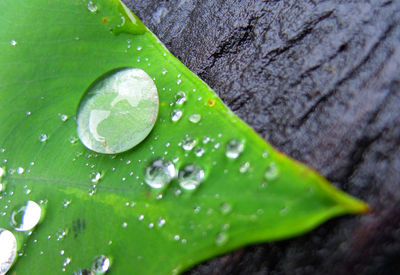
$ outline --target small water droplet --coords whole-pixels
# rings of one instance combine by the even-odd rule
[[[216,238],[215,242],[217,246],[222,246],[227,243],[227,242],[229,238],[228,234],[224,232],[222,232],[218,234]]]
[[[234,159],[238,158],[243,151],[244,149],[244,144],[243,142],[238,140],[239,139],[232,139],[227,143],[226,148],[226,156],[229,158]]]
[[[10,43],[11,46],[16,46],[17,44],[17,42],[15,40],[11,40]]]
[[[139,45],[137,48],[138,51],[141,51],[142,49],[141,45],[140,47]]]
[[[91,270],[85,269],[81,269],[77,270],[77,271],[72,274],[74,275],[95,275]]]
[[[96,13],[98,11],[98,7],[97,6],[93,1],[89,1],[87,5],[88,10],[93,13]]]
[[[0,274],[6,274],[12,265],[16,257],[17,249],[17,242],[15,237],[13,233],[5,229],[1,228],[0,229]]]
[[[209,143],[211,139],[209,138],[211,137],[205,136],[202,141],[204,145],[205,144]]]
[[[279,175],[279,170],[277,166],[274,162],[271,162],[267,168],[264,174],[265,179],[268,180],[272,180],[276,179]]]
[[[180,79],[178,79],[176,83],[179,85],[181,84],[182,80]]]
[[[99,172],[91,172],[89,173],[89,177],[91,181],[91,182],[95,183],[100,182],[98,181],[102,178],[102,174]]]
[[[79,138],[86,147],[96,152],[108,154],[118,153],[126,151],[134,147],[146,138],[153,128],[157,119],[159,103],[157,89],[155,84],[149,75],[143,70],[136,68],[123,68],[125,69],[114,70],[104,75],[93,83],[88,89],[81,101],[77,115],[77,130]]]
[[[104,255],[100,255],[96,257],[95,257],[92,263],[91,269],[94,273],[98,274],[102,274],[106,273],[109,270],[111,263],[110,259]]]
[[[45,142],[49,139],[48,138],[47,134],[41,134],[39,137],[39,141],[41,142]]]
[[[17,170],[18,175],[19,174],[23,174],[25,171],[23,167],[18,167]]]
[[[29,200],[25,205],[13,211],[11,215],[11,225],[18,231],[27,231],[32,229],[37,225],[40,220],[42,214],[42,210],[41,208],[36,202]]]
[[[175,122],[179,120],[180,120],[180,119],[182,116],[182,111],[178,109],[174,109],[171,113],[171,120]]]
[[[201,183],[205,177],[205,173],[203,169],[199,166],[195,164],[189,164],[182,168],[184,169],[179,170],[178,180],[179,184],[183,189],[188,190],[193,190],[197,188]]]
[[[176,99],[175,103],[179,105],[182,105],[187,100],[186,95],[184,91],[178,91],[175,97],[175,101]]]
[[[183,141],[182,142],[182,148],[186,151],[191,151],[194,147],[196,145],[197,141],[193,139],[189,136],[187,135]]]
[[[240,167],[239,169],[240,173],[245,173],[249,170],[250,166],[250,163],[248,162],[244,162]]]
[[[70,205],[71,201],[69,200],[64,200],[63,205],[64,207],[68,207]]]
[[[0,167],[0,182],[1,180],[1,176],[2,178],[5,174],[6,173],[6,169],[4,167]]]
[[[198,157],[204,156],[202,155],[206,152],[205,151],[204,149],[200,147],[196,147],[195,150],[195,155]]]
[[[70,138],[69,136],[69,141],[71,144],[75,144],[78,140],[78,138],[73,136],[71,136]]]
[[[72,259],[68,257],[64,260],[63,265],[64,267],[68,265],[69,263],[70,265],[71,260]]]
[[[139,221],[143,221],[144,219],[144,215],[142,214],[140,214],[138,218]]]
[[[226,215],[227,214],[231,213],[232,210],[232,206],[230,204],[225,202],[226,203],[221,204],[220,209],[221,213]]]
[[[151,165],[146,168],[145,175],[145,182],[151,187],[157,189],[163,188],[165,186],[170,183],[170,182],[175,176],[176,172],[175,167],[173,163],[163,159],[155,159],[157,160],[153,161]]]
[[[28,116],[30,116],[32,113],[29,111],[27,111],[26,114]]]
[[[199,122],[200,122],[201,118],[201,115],[196,113],[197,114],[193,114],[189,116],[189,121],[196,124]]]
[[[173,239],[176,241],[180,240],[180,236],[178,235],[174,235]]]
[[[165,225],[166,221],[164,218],[159,218],[158,222],[157,223],[158,227],[163,227]]]
[[[68,120],[68,116],[64,114],[61,114],[60,117],[61,121],[64,122]]]
[[[127,222],[123,222],[122,225],[123,228],[126,228],[128,226]]]

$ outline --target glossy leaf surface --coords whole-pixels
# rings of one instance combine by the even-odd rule
[[[118,1],[92,1],[2,0],[0,6],[3,15],[0,19],[0,165],[5,172],[0,178],[3,190],[0,196],[0,227],[12,231],[16,237],[20,254],[10,272],[20,274],[70,274],[82,268],[90,268],[95,257],[105,254],[111,261],[109,274],[167,274],[179,272],[203,260],[250,243],[288,238],[310,230],[329,218],[346,213],[360,213],[366,211],[366,205],[334,188],[314,171],[277,152],[226,107],[210,88],[169,53],[152,33]],[[111,71],[125,67],[140,68],[152,78],[158,90],[159,102],[158,118],[152,131],[139,145],[121,154],[105,155],[86,149],[77,137],[75,120],[80,102],[89,87],[98,79]],[[17,232],[11,222],[12,214],[29,200],[39,203],[43,210],[41,221],[32,231]],[[173,164],[175,171],[171,182],[160,188],[151,188],[146,182],[146,173],[151,173],[149,167],[157,158]],[[112,125],[119,131],[130,125],[116,122]]]

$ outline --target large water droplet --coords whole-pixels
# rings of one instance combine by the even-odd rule
[[[200,185],[204,178],[205,174],[204,170],[199,166],[195,164],[188,164],[179,171],[178,180],[179,184],[183,189],[188,190],[193,190],[197,188]]]
[[[163,188],[165,186],[175,177],[176,172],[175,167],[173,163],[163,159],[156,159],[151,165],[146,168],[145,178],[145,182],[151,187],[157,189]]]
[[[110,72],[94,82],[88,89],[81,101],[77,115],[77,130],[79,138],[86,147],[94,151],[101,153],[110,154],[123,152],[129,150],[145,139],[152,129],[157,119],[159,103],[157,89],[151,77],[143,70],[136,68],[125,68]]]
[[[0,274],[6,274],[12,265],[16,257],[17,247],[17,242],[15,236],[9,231],[5,229],[1,228],[0,229]]]
[[[97,274],[102,274],[106,273],[109,269],[111,264],[111,262],[109,258],[103,255],[99,255],[93,260],[91,270]]]
[[[227,143],[226,148],[226,156],[229,158],[234,159],[238,158],[243,151],[244,149],[244,143],[241,141],[237,139],[232,139]]]
[[[30,230],[36,226],[41,218],[42,210],[41,208],[36,202],[29,200],[25,205],[13,211],[11,215],[11,225],[18,231],[26,231]]]

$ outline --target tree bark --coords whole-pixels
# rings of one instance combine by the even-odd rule
[[[303,236],[288,240],[250,246],[195,266],[186,274],[394,274],[400,271],[400,21],[400,1],[380,0],[360,1],[318,0],[278,1],[246,0],[197,1],[193,0],[168,1],[142,0],[126,0],[124,1],[178,58],[213,88],[230,108],[276,148],[316,169],[342,190],[368,202],[372,209],[371,214],[360,216],[348,216],[332,220]]]

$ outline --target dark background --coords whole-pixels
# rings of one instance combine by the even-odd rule
[[[400,274],[400,1],[351,1],[347,0],[307,1],[272,1],[250,0],[246,1],[180,0],[171,1],[139,0],[124,1],[178,58],[212,87],[229,107],[275,147],[287,154],[313,167],[341,189],[369,203],[372,209],[371,214],[360,216],[348,216],[332,220],[303,236],[288,240],[250,246],[193,267],[188,274]]]

